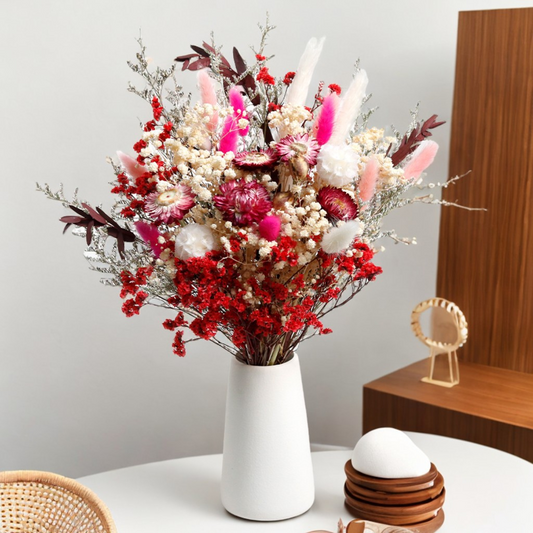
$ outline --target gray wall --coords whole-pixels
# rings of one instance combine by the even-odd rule
[[[3,2],[0,24],[1,59],[0,144],[2,152],[1,242],[0,470],[37,469],[54,471],[73,477],[144,462],[221,451],[228,354],[207,343],[194,343],[185,359],[178,359],[171,350],[172,335],[160,326],[164,314],[148,307],[137,317],[126,319],[121,312],[118,291],[98,284],[98,275],[88,270],[83,255],[83,240],[61,233],[64,209],[35,192],[34,181],[63,184],[68,195],[78,186],[82,198],[109,209],[111,201],[108,184],[113,175],[104,158],[119,149],[127,152],[139,136],[138,122],[149,117],[149,107],[125,89],[129,80],[135,81],[125,62],[136,54],[139,30],[155,63],[164,66],[208,37],[212,28],[227,51],[235,44],[245,56],[258,37],[256,22],[263,22],[266,3],[205,0],[196,4],[176,1],[29,1]],[[532,6],[530,1],[483,0],[413,1],[269,1],[270,20],[278,26],[270,39],[271,70],[279,75],[294,69],[309,37],[328,36],[316,79],[347,86],[357,57],[369,74],[373,105],[380,105],[371,125],[393,124],[403,130],[409,123],[409,110],[420,100],[423,118],[437,112],[443,119],[450,120],[458,10]],[[304,344],[300,350],[312,441],[353,447],[361,432],[361,391],[363,383],[426,356],[426,351],[410,332],[409,315],[416,302],[435,296],[439,208],[416,205],[392,216],[387,223],[400,234],[418,237],[419,245],[408,247],[384,243],[388,250],[377,258],[385,274],[329,320],[335,334]],[[449,124],[435,134],[442,148],[429,176],[436,182],[447,179]],[[184,86],[194,89],[194,75],[183,73]]]

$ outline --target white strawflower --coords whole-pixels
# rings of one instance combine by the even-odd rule
[[[362,224],[357,220],[351,220],[340,226],[332,228],[328,233],[323,236],[321,246],[324,251],[329,254],[333,254],[340,253],[348,248],[352,243],[356,237],[362,233]]]
[[[348,145],[331,145],[327,144],[322,147],[318,157],[317,168],[318,175],[321,181],[335,187],[342,187],[352,182],[357,175],[359,158],[358,154],[351,149]]]
[[[215,249],[217,246],[214,235],[209,227],[196,223],[192,223],[182,228],[175,239],[175,254],[179,259],[186,260],[193,257],[202,257],[208,252]]]

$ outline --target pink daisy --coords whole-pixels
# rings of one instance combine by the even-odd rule
[[[215,205],[223,214],[225,219],[239,226],[244,226],[254,223],[260,222],[272,208],[272,204],[268,191],[260,184],[254,181],[250,182],[246,182],[241,179],[226,182],[220,186],[221,195],[215,195],[213,199]]]
[[[328,186],[322,188],[317,195],[317,200],[330,218],[334,220],[341,220],[346,221],[356,219],[359,210],[357,205],[348,193],[338,188]]]
[[[278,159],[277,154],[274,150],[270,148],[264,151],[252,151],[248,152],[244,151],[236,154],[232,162],[239,168],[251,170],[258,168],[269,166],[275,163]]]
[[[303,134],[291,135],[284,138],[276,144],[276,150],[282,161],[287,161],[298,156],[302,156],[309,165],[315,165],[317,161],[317,157],[320,147],[316,140],[307,134]]]
[[[179,184],[160,193],[156,191],[147,197],[144,211],[157,222],[170,223],[174,221],[180,221],[185,215],[195,204],[195,198],[193,192],[187,185]]]

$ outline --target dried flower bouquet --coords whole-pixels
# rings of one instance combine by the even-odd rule
[[[77,199],[68,202],[61,190],[54,194],[48,185],[37,187],[52,199],[59,200],[75,212],[60,219],[86,239],[88,247],[85,254],[93,269],[106,275],[103,283],[122,287],[123,312],[130,317],[149,304],[175,311],[163,327],[174,332],[173,352],[183,357],[186,343],[200,339],[212,341],[249,365],[271,365],[286,362],[300,343],[317,334],[331,333],[322,323],[323,316],[346,303],[382,271],[372,261],[374,254],[372,243],[385,236],[407,244],[392,231],[381,230],[382,220],[389,211],[414,202],[443,203],[429,195],[406,197],[405,193],[414,186],[421,188],[421,175],[434,159],[438,144],[426,139],[439,124],[434,116],[420,123],[415,114],[407,134],[386,136],[384,130],[366,127],[371,112],[361,113],[367,85],[367,73],[357,68],[350,86],[343,90],[337,85],[320,83],[310,107],[306,106],[311,77],[323,46],[323,40],[310,39],[296,71],[277,79],[270,74],[265,49],[267,35],[272,28],[267,22],[253,62],[248,62],[233,48],[234,68],[215,45],[192,46],[193,53],[176,58],[184,70],[197,71],[200,100],[193,107],[175,80],[175,66],[150,70],[143,46],[131,68],[145,79],[145,89],[129,88],[151,104],[153,118],[144,123],[142,137],[133,147],[136,157],[118,153],[118,163],[110,160],[116,175],[111,192],[117,196],[110,215]],[[189,329],[193,336],[184,338],[184,329]]]

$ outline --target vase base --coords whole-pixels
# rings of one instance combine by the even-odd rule
[[[237,512],[233,512],[225,508],[226,512],[231,515],[235,517],[243,520],[261,522],[273,522],[284,521],[292,519],[302,515],[308,512],[314,504],[314,499],[309,506],[304,510],[295,511],[294,513],[285,514],[281,516],[278,514],[272,514],[268,517],[268,513],[249,513],[243,512],[241,513]]]

